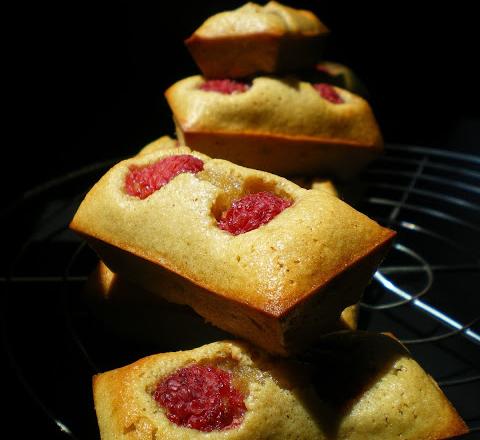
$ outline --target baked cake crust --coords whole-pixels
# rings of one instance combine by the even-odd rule
[[[218,13],[208,19],[184,42],[202,72],[208,78],[236,78],[249,76],[258,73],[272,73],[296,70],[314,65],[323,49],[328,30],[312,12],[288,7],[272,1],[263,6],[253,3],[249,3],[235,10]]]

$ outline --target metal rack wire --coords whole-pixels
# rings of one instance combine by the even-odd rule
[[[413,146],[389,145],[385,155],[370,166],[354,186],[344,188],[344,198],[363,212],[398,231],[398,240],[367,290],[361,305],[360,328],[393,332],[409,348],[413,355],[435,378],[472,429],[465,438],[474,438],[480,430],[480,236],[480,157]],[[13,388],[30,401],[32,407],[59,436],[77,439],[94,438],[97,434],[96,421],[89,392],[91,375],[134,360],[159,348],[170,348],[167,334],[161,347],[141,346],[110,332],[104,324],[93,316],[83,297],[82,288],[98,260],[93,252],[68,229],[68,223],[85,193],[104,171],[116,160],[81,169],[27,193],[22,201],[1,215],[3,231],[13,231],[3,254],[15,257],[1,262],[4,271],[1,275],[3,348],[15,379]]]

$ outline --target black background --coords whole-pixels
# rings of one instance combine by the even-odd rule
[[[107,158],[129,156],[144,144],[160,135],[174,132],[170,112],[163,95],[165,89],[179,79],[199,72],[182,42],[204,19],[215,12],[240,6],[243,1],[217,0],[190,4],[178,1],[162,2],[118,2],[114,4],[86,2],[38,3],[34,6],[19,3],[7,18],[11,26],[6,47],[12,56],[7,65],[12,78],[4,82],[5,91],[14,95],[8,113],[15,121],[13,135],[4,147],[4,178],[12,169],[17,177],[7,179],[4,188],[8,198],[34,185],[89,163]],[[479,70],[477,66],[479,36],[476,15],[466,2],[382,2],[292,1],[284,3],[314,10],[332,32],[325,58],[342,62],[352,67],[367,85],[372,96],[371,101],[387,142],[398,142],[476,152],[480,135],[479,88]]]

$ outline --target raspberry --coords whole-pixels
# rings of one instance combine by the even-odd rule
[[[125,180],[125,190],[128,194],[144,199],[168,183],[172,179],[179,174],[184,173],[196,173],[203,170],[203,161],[190,155],[173,155],[160,160],[152,164],[144,166],[131,166],[130,171]]]
[[[238,235],[255,229],[262,225],[267,223],[279,214],[285,209],[292,205],[291,201],[277,196],[269,192],[266,191],[247,195],[240,199],[233,202],[231,207],[227,211],[223,212],[221,218],[218,222],[218,226],[222,229],[229,232],[234,235]]]
[[[313,85],[313,86],[319,93],[322,97],[330,102],[336,104],[340,104],[345,102],[342,98],[332,86],[328,84],[324,83],[316,83],[311,85]]]
[[[221,80],[208,80],[203,83],[200,87],[201,90],[208,91],[212,91],[224,94],[242,93],[248,90],[250,86],[245,83],[233,80],[227,79]]]
[[[232,374],[224,370],[211,366],[192,365],[181,369],[157,384],[153,397],[158,404],[167,410],[167,419],[178,425],[206,432],[229,429],[239,426],[246,411],[243,394],[232,385]]]

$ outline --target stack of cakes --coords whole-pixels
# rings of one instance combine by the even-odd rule
[[[345,179],[351,178],[365,165],[382,151],[382,137],[369,104],[360,96],[326,82],[329,77],[334,78],[335,66],[327,63],[316,66],[329,31],[312,12],[296,10],[270,1],[265,7],[250,3],[236,10],[215,15],[202,24],[186,42],[188,47],[203,75],[190,77],[180,81],[167,90],[166,97],[173,113],[179,141],[213,157],[223,158],[239,164],[285,176],[306,175],[323,175]]]
[[[156,354],[124,367],[94,377],[94,399],[102,439],[389,439],[435,439],[463,433],[467,428],[438,387],[392,336],[343,329],[356,326],[351,312],[396,235],[326,191],[304,189],[289,180],[265,171],[291,176],[322,175],[348,179],[381,150],[381,135],[366,100],[325,82],[305,82],[290,73],[313,67],[328,31],[314,15],[272,2],[263,7],[250,3],[235,11],[218,14],[205,22],[186,42],[204,75],[181,80],[166,92],[177,127],[178,142],[164,138],[146,147],[136,156],[116,165],[104,175],[85,197],[70,226],[86,240],[104,261],[97,273],[95,289],[107,300],[116,295],[138,299],[148,292],[170,302],[186,305],[215,326],[244,341],[219,341],[188,351]],[[182,321],[170,320],[166,332],[184,332],[188,315]],[[148,300],[143,304],[145,316],[156,313]],[[130,317],[125,312],[123,325],[128,329]],[[192,332],[200,327],[192,320]]]

